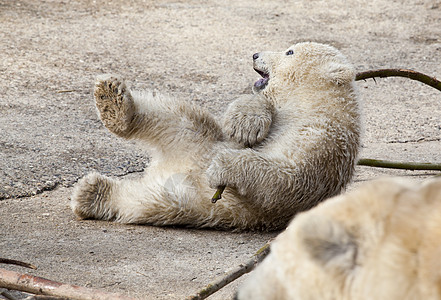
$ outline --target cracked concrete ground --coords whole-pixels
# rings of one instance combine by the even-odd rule
[[[181,299],[193,293],[218,276],[244,262],[276,233],[235,233],[200,230],[124,225],[105,222],[76,220],[68,206],[72,186],[82,176],[93,170],[112,176],[135,176],[148,165],[148,151],[111,135],[101,124],[95,112],[91,91],[95,76],[102,73],[117,73],[127,78],[134,89],[154,89],[195,102],[220,116],[227,104],[241,94],[249,92],[251,84],[259,77],[252,69],[251,55],[259,50],[282,50],[296,42],[308,40],[328,43],[342,49],[359,71],[381,68],[409,68],[440,78],[441,46],[441,2],[436,0],[406,1],[373,0],[363,4],[358,1],[281,1],[206,1],[98,0],[62,1],[0,0],[0,131],[0,256],[31,262],[40,268],[29,273],[61,281],[119,292],[146,299]],[[362,157],[408,161],[441,162],[441,93],[425,85],[402,78],[390,78],[358,83],[363,101],[365,132],[363,142]],[[352,188],[367,180],[381,176],[398,175],[421,179],[433,176],[434,172],[415,172],[359,167]],[[210,299],[224,299],[231,296],[238,282],[214,295]],[[9,269],[24,272],[19,267],[3,266]]]

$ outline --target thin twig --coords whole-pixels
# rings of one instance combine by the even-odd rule
[[[222,186],[218,188],[213,196],[211,200],[212,203],[215,203],[222,198],[222,192],[223,194],[225,187],[226,189],[226,186]]]
[[[243,275],[250,272],[269,254],[270,250],[270,243],[267,243],[255,253],[251,259],[244,264],[241,265],[234,270],[230,272],[226,275],[218,279],[207,285],[203,288],[195,295],[186,298],[186,300],[200,300],[205,299],[222,288]]]
[[[370,159],[361,159],[358,161],[358,165],[382,168],[400,169],[413,170],[434,170],[441,171],[441,164],[426,163],[408,162],[397,162],[384,160]]]
[[[32,295],[28,297],[23,300],[69,300],[68,298],[64,297],[49,296],[45,295]]]
[[[44,278],[26,274],[19,273],[0,268],[0,288],[4,288],[12,290],[16,290],[24,292],[68,298],[68,299],[89,300],[105,300],[109,299],[122,300],[133,300],[135,299],[120,294],[108,293],[104,291],[77,286],[49,280]]]
[[[380,69],[376,70],[370,70],[357,73],[355,79],[356,81],[363,80],[370,78],[381,77],[379,78],[392,77],[403,77],[418,81],[430,86],[440,91],[441,91],[441,81],[440,81],[434,77],[429,76],[425,74],[413,70],[405,69]]]
[[[66,93],[77,92],[77,90],[61,90],[57,91],[57,93]]]
[[[38,267],[32,264],[16,260],[3,258],[0,258],[0,263],[16,265],[36,270],[37,268]]]
[[[0,295],[9,300],[20,300],[9,292],[7,291],[2,291],[0,294]]]

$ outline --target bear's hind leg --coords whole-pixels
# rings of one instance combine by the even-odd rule
[[[157,225],[190,224],[197,225],[202,213],[193,213],[193,201],[200,198],[191,180],[186,174],[179,173],[162,176],[146,178],[135,180],[117,180],[95,173],[91,173],[79,181],[73,193],[71,201],[71,207],[74,213],[81,219],[96,219],[114,221],[124,223],[137,223]]]
[[[226,192],[224,199],[215,204],[211,203],[210,198],[214,192],[210,189],[202,190],[200,180],[187,173],[163,174],[165,176],[144,178],[137,180],[117,180],[103,176],[97,173],[91,173],[78,182],[71,199],[71,207],[74,213],[81,219],[96,219],[112,221],[129,224],[145,224],[158,226],[179,225],[199,228],[204,227],[223,229],[259,229],[266,228],[261,218],[252,207],[241,201],[237,202],[236,196]]]
[[[96,219],[111,220],[115,218],[116,212],[112,209],[111,200],[115,188],[116,182],[112,179],[94,172],[89,174],[80,180],[77,185],[72,196],[71,203],[71,207],[75,214],[82,219]]]
[[[77,184],[71,199],[71,207],[74,213],[81,219],[95,219],[113,221],[124,223],[146,223],[145,216],[151,214],[160,213],[155,206],[156,200],[161,193],[155,190],[155,187],[138,180],[116,180],[93,172],[81,179]]]

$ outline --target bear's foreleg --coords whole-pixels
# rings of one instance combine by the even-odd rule
[[[207,173],[210,188],[217,188],[223,186],[234,188],[243,196],[252,201],[255,206],[265,209],[272,206],[277,206],[276,200],[281,202],[279,206],[284,205],[282,198],[295,198],[293,192],[295,189],[296,178],[298,178],[298,169],[294,164],[282,159],[277,159],[251,149],[246,149],[234,150],[226,149],[219,152],[213,159],[206,173]]]
[[[259,95],[244,95],[230,104],[223,118],[223,129],[226,136],[239,144],[247,147],[251,147],[263,141],[268,135],[272,122],[275,111],[272,103],[264,97]]]

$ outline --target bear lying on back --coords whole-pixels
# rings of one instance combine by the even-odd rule
[[[122,79],[112,76],[101,76],[96,82],[94,95],[101,120],[110,131],[123,138],[141,140],[149,145],[152,161],[141,180],[116,180],[93,172],[79,181],[72,197],[71,208],[81,218],[90,218],[156,225],[177,225],[242,230],[276,230],[284,228],[296,213],[310,208],[325,199],[339,193],[351,180],[359,147],[360,129],[359,103],[354,83],[355,73],[353,67],[340,52],[331,46],[308,42],[294,45],[284,52],[261,52],[253,55],[253,67],[263,77],[254,84],[254,94],[244,96],[231,103],[225,113],[221,125],[209,112],[185,102],[149,92],[130,91]],[[216,187],[227,186],[221,200],[214,204],[210,200]]]

